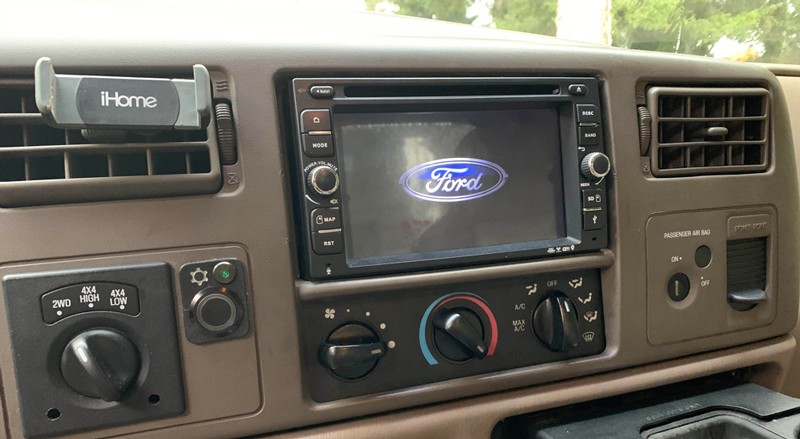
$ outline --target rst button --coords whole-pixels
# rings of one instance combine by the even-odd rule
[[[335,232],[312,232],[312,244],[314,252],[321,255],[338,254],[343,252],[342,234],[341,231]]]
[[[341,227],[341,222],[339,212],[339,208],[319,208],[313,210],[311,214],[311,225],[312,231],[317,231],[325,229],[337,229]]]

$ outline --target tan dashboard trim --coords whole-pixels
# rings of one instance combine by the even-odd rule
[[[507,417],[612,396],[713,374],[744,367],[764,365],[757,369],[752,381],[770,388],[779,388],[786,378],[796,342],[790,335],[773,340],[701,355],[588,377],[444,404],[324,427],[265,437],[286,439],[301,438],[348,439],[357,437],[384,438],[461,438],[466,437],[489,438],[496,423]]]

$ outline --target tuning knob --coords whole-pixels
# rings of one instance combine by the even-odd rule
[[[603,153],[594,152],[586,155],[582,161],[580,168],[582,174],[589,180],[597,181],[605,177],[610,172],[611,166],[610,159]]]
[[[487,354],[487,349],[484,340],[485,334],[483,322],[476,313],[466,308],[442,308],[433,318],[434,331],[433,338],[435,347],[442,356],[454,362],[462,362],[472,359],[483,359]]]
[[[379,361],[386,353],[386,345],[374,331],[364,324],[358,323],[348,323],[334,330],[320,346],[318,356],[321,364],[339,377],[347,379],[357,379],[365,376],[372,371]]]
[[[578,346],[580,338],[577,311],[572,301],[564,294],[560,292],[553,292],[537,306],[533,314],[533,327],[537,338],[554,352],[564,352]]]
[[[85,396],[104,400],[110,402],[120,400],[135,380],[140,370],[140,359],[138,351],[131,341],[124,335],[116,331],[108,329],[92,329],[79,334],[68,343],[62,354],[60,368],[63,377],[68,386],[78,393]]]
[[[319,165],[309,170],[307,177],[307,184],[309,189],[315,193],[322,196],[327,196],[335,193],[339,186],[339,176],[335,169],[329,165]]]

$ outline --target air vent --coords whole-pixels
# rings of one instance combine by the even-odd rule
[[[770,144],[769,113],[770,105],[769,92],[762,88],[691,88],[653,87],[648,90],[647,105],[652,118],[653,146],[650,150],[652,174],[658,177],[687,176],[697,175],[759,172],[767,170]]]
[[[214,132],[214,121],[204,130],[175,130],[148,132],[57,129],[47,125],[35,106],[33,80],[0,80],[0,205],[10,207],[75,202],[187,195],[217,192],[221,184],[219,158]]]

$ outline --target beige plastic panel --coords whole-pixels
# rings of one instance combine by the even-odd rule
[[[210,243],[241,243],[250,257],[255,342],[221,354],[248,357],[223,375],[213,375],[223,355],[211,357],[184,345],[184,362],[198,372],[186,383],[190,393],[188,417],[102,431],[103,435],[121,435],[138,431],[137,438],[234,437],[327,424],[318,433],[337,431],[335,422],[359,417],[358,428],[342,430],[349,438],[363,436],[469,437],[487,433],[495,421],[506,416],[635,389],[750,364],[774,361],[794,349],[794,342],[778,338],[796,326],[798,270],[778,271],[780,306],[771,325],[654,347],[647,339],[647,287],[645,226],[655,213],[773,204],[780,215],[797,216],[799,196],[786,104],[775,76],[759,66],[693,57],[602,48],[521,34],[373,14],[333,14],[311,10],[278,11],[266,2],[228,2],[224,8],[187,8],[174,2],[157,2],[160,14],[138,2],[73,1],[49,3],[46,15],[36,2],[14,2],[14,10],[0,14],[0,76],[26,77],[39,57],[48,56],[70,71],[131,74],[156,70],[169,71],[199,63],[226,74],[237,125],[240,167],[223,170],[225,187],[216,195],[0,210],[0,265],[40,260],[87,259],[172,248],[209,247]],[[608,350],[593,361],[578,360],[444,382],[393,393],[355,398],[327,404],[313,404],[304,386],[298,334],[297,263],[289,168],[281,96],[294,71],[299,76],[533,76],[586,75],[600,78],[607,142],[614,169],[609,190],[610,250],[600,254],[614,263],[601,271]],[[773,92],[774,151],[767,172],[742,176],[652,179],[639,152],[636,104],[646,84],[714,86],[764,86]],[[19,432],[7,332],[4,312],[0,317],[0,365],[9,431],[16,437]],[[779,260],[797,261],[798,222],[779,221]],[[223,406],[219,401],[239,400],[246,414],[205,421],[201,417]],[[579,257],[563,257],[550,261],[527,261],[531,269],[569,269],[585,262]],[[481,270],[481,276],[504,275],[507,264],[435,273],[451,280]],[[224,32],[204,32],[181,27],[180,23],[218,23]],[[77,26],[73,23],[110,22],[118,18],[148,26]],[[675,358],[684,367],[673,368],[659,362]],[[252,378],[255,370],[261,375],[261,386]],[[37,19],[36,32],[31,32],[31,16]],[[390,411],[389,417],[367,417]],[[376,278],[387,285],[392,278]],[[783,376],[775,368],[770,377]]]
[[[778,65],[769,67],[778,74],[782,74],[778,78],[782,87],[790,109],[789,113],[794,141],[794,145],[798,167],[800,169],[800,66],[785,66]],[[782,391],[794,397],[800,397],[800,350],[796,350],[792,363],[791,369],[785,385]],[[800,337],[800,324],[793,330],[794,337]],[[800,265],[800,261],[795,261],[794,266]]]
[[[743,367],[756,366],[751,381],[773,389],[779,388],[787,376],[789,362],[796,346],[794,337],[782,337],[781,339],[728,350],[600,375],[460,401],[330,426],[305,430],[282,435],[263,436],[278,439],[350,439],[357,438],[386,439],[456,439],[473,438],[488,439],[496,423],[508,417],[626,393],[696,378]]]
[[[780,287],[775,277],[777,246],[775,236],[777,216],[772,207],[757,207],[744,209],[701,211],[661,215],[650,218],[647,224],[647,273],[648,277],[647,304],[648,340],[655,345],[703,337],[767,325],[774,320],[778,301],[775,293]],[[727,302],[727,266],[726,243],[731,240],[768,236],[767,279],[767,300],[749,311],[735,311]],[[691,286],[688,296],[680,301],[675,301],[668,292],[670,278],[677,273],[687,274]],[[711,263],[706,267],[699,267],[695,260],[695,250],[702,245],[708,246],[712,252]]]
[[[71,437],[100,437],[132,431],[148,430],[154,426],[179,425],[252,413],[261,406],[260,370],[255,343],[254,331],[244,338],[202,345],[195,345],[187,341],[183,333],[183,315],[178,281],[175,277],[173,284],[175,309],[181,350],[187,412],[182,416],[126,427],[94,431],[90,433],[76,434]],[[172,266],[173,277],[177,276],[181,266],[189,262],[223,258],[236,258],[248,265],[248,254],[240,246],[226,245],[225,246],[102,257],[79,260],[70,260],[39,263],[8,265],[0,267],[0,279],[7,275],[48,271],[80,269],[158,262],[166,262]],[[13,353],[10,349],[10,340],[7,326],[3,324],[0,328],[0,360],[3,364],[2,373],[3,382],[13,382],[14,370],[11,366]],[[13,386],[5,386],[7,410],[12,414],[20,412]],[[12,437],[21,437],[21,425],[18,417],[12,415],[8,426]],[[258,293],[250,286],[249,297],[252,305],[258,302]],[[5,301],[0,300],[0,314],[5,315]],[[247,285],[252,285],[248,277]],[[37,296],[30,300],[38,300]]]

